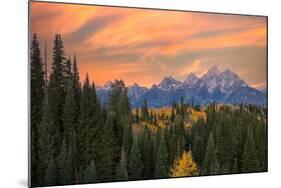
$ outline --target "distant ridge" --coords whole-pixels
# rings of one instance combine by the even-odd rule
[[[144,99],[147,99],[148,105],[151,107],[171,106],[175,100],[177,103],[183,97],[185,102],[192,102],[196,104],[207,104],[215,101],[215,102],[231,104],[241,104],[239,103],[258,105],[266,105],[266,97],[264,92],[251,87],[235,73],[228,69],[221,72],[218,66],[214,65],[200,78],[193,73],[190,73],[183,82],[177,80],[171,76],[165,76],[159,84],[153,84],[151,88],[143,87],[136,83],[131,86],[128,86],[128,95],[131,101],[132,107],[140,107],[142,104]],[[107,102],[108,95],[110,91],[109,82],[103,86],[97,86],[97,93],[103,103]]]

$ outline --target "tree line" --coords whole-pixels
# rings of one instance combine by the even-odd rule
[[[191,104],[175,103],[171,108],[171,113],[159,115],[150,110],[145,99],[141,108],[134,109],[137,113],[133,113],[127,93],[127,88],[122,80],[116,80],[112,83],[110,95],[107,104],[101,104],[95,88],[95,83],[90,81],[89,76],[81,83],[79,76],[78,63],[75,55],[71,58],[66,58],[65,50],[61,36],[56,33],[54,40],[51,71],[47,83],[40,51],[39,41],[35,33],[31,43],[30,58],[31,70],[30,74],[31,82],[31,178],[32,186],[58,185],[99,182],[173,177],[263,171],[267,170],[267,140],[266,109],[249,105],[241,105],[235,108],[227,105],[219,106],[215,103],[208,105],[202,110],[202,107]],[[196,121],[192,122],[192,126],[186,127],[185,124],[192,116],[187,109],[193,109],[197,111],[203,111],[207,114],[207,119],[200,118]],[[165,127],[158,126],[164,122]]]

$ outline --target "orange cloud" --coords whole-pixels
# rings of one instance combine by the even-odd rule
[[[52,39],[55,33],[61,33],[65,44],[66,49],[68,54],[76,53],[78,57],[81,76],[83,78],[87,71],[99,86],[107,81],[116,78],[122,78],[129,83],[139,82],[143,85],[149,85],[158,81],[166,74],[172,74],[176,77],[180,77],[190,72],[202,73],[207,66],[212,62],[216,62],[220,57],[209,57],[212,50],[222,50],[226,48],[266,48],[266,18],[260,17],[188,12],[109,7],[101,6],[88,6],[82,5],[36,2],[30,2],[31,33],[37,33],[40,39],[47,40],[49,45],[52,45]],[[222,64],[235,67],[228,62],[219,62]],[[229,55],[229,60],[233,61],[233,57]],[[257,66],[265,66],[266,62]],[[248,60],[253,61],[252,55]],[[51,50],[49,56],[51,60]]]

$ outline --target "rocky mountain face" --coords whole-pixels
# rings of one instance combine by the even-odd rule
[[[171,76],[165,77],[163,79],[158,85],[154,84],[151,88],[142,87],[135,83],[134,85],[128,87],[128,96],[130,99],[133,107],[140,107],[142,104],[144,99],[147,99],[148,105],[151,107],[171,106],[175,100],[175,102],[179,102],[182,96],[185,102],[197,104],[207,104],[214,101],[220,103],[238,104],[242,103],[247,104],[262,105],[266,105],[266,98],[265,93],[253,88],[249,86],[235,73],[230,70],[226,70],[222,72],[219,70],[218,66],[214,65],[200,79],[193,73],[189,74],[186,79],[182,82],[175,79]],[[110,86],[111,82],[107,82],[104,86],[95,88],[97,89],[97,93],[103,103],[107,101],[108,95],[110,92]]]

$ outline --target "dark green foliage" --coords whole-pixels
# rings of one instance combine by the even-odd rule
[[[216,131],[217,135],[216,136],[217,140],[216,144],[218,153],[218,159],[220,163],[221,173],[230,173],[233,165],[235,154],[235,147],[234,149],[235,144],[233,136],[233,133],[230,121],[228,120],[224,120],[226,121],[218,122]]]
[[[136,111],[135,120],[138,124],[140,117],[139,112],[139,108],[136,108]]]
[[[144,168],[143,177],[145,178],[149,178],[153,177],[154,173],[153,172],[154,168],[153,170],[153,144],[150,131],[146,128],[144,131],[144,135],[143,152],[142,150],[144,164]]]
[[[144,99],[143,104],[141,108],[141,116],[142,120],[144,120],[148,121],[149,119],[149,115],[147,101],[148,100]]]
[[[56,167],[54,159],[51,157],[48,163],[48,165],[46,169],[44,180],[44,184],[42,185],[46,185],[48,186],[52,185],[56,185]]]
[[[66,62],[65,65],[65,73],[66,87],[68,83],[69,78],[70,79],[72,79],[72,68],[71,61],[70,57],[69,57]]]
[[[86,79],[83,85],[80,104],[80,112],[79,125],[77,128],[77,147],[79,155],[79,157],[77,160],[77,165],[81,168],[86,168],[89,162],[88,160],[87,162],[88,156],[88,147],[90,143],[89,130],[91,126],[93,123],[93,109],[94,107],[92,101],[92,91],[91,89],[88,75],[86,75]]]
[[[51,119],[53,123],[51,124],[54,126],[50,126],[50,130],[49,130],[51,135],[55,135],[55,137],[53,137],[54,141],[53,149],[54,151],[54,159],[58,156],[60,151],[60,147],[62,143],[64,134],[62,133],[64,132],[62,116],[63,112],[63,108],[65,101],[65,92],[66,90],[65,85],[66,81],[65,74],[65,57],[63,43],[60,35],[55,35],[53,54],[52,71],[49,79],[48,90],[48,99],[47,99],[50,118]]]
[[[184,125],[183,116],[181,115],[177,115],[175,119],[175,120],[172,138],[176,147],[175,148],[175,158],[179,157],[183,150],[184,150],[185,144],[185,139],[184,134],[185,130],[184,129]]]
[[[122,146],[124,147],[125,157],[127,160],[128,158],[129,148],[131,147],[133,140],[132,126],[129,124],[125,124],[123,128],[123,137]]]
[[[78,108],[77,104],[75,100],[75,95],[74,86],[73,79],[72,81],[69,77],[68,84],[67,92],[65,102],[63,113],[63,120],[64,136],[66,143],[66,145],[70,145],[72,140],[74,139],[72,134],[76,129],[77,120],[78,112]]]
[[[124,149],[122,148],[121,158],[119,163],[118,164],[116,168],[116,174],[115,172],[116,180],[128,180],[127,164],[125,157]]]
[[[172,122],[173,122],[175,118],[175,115],[176,105],[175,103],[172,107],[171,118],[170,117],[171,121]]]
[[[30,105],[31,114],[30,112],[31,118],[31,154],[32,161],[31,172],[32,170],[31,176],[32,182],[36,185],[40,183],[40,179],[37,177],[40,177],[40,169],[38,169],[39,163],[38,153],[39,147],[38,149],[39,137],[38,138],[39,131],[39,127],[38,127],[42,119],[42,114],[43,102],[45,86],[44,74],[39,45],[36,34],[34,34],[33,37],[31,44],[30,55],[30,99],[31,107]]]
[[[128,166],[128,176],[130,180],[132,180],[141,179],[143,171],[143,163],[141,155],[141,153],[137,139],[136,137],[133,141],[132,147],[131,147],[129,155]]]
[[[233,168],[231,173],[239,173],[240,171],[238,165],[238,161],[239,160],[235,159]]]
[[[160,141],[157,155],[155,167],[155,178],[164,178],[168,176],[169,165],[168,164],[168,156],[167,145],[165,139],[164,133],[162,132]]]
[[[216,154],[216,150],[215,145],[214,138],[212,133],[210,133],[207,144],[207,146],[204,160],[202,174],[207,175],[212,175],[218,173],[217,171],[218,163]]]
[[[267,169],[267,134],[266,123],[263,119],[265,118],[261,118],[261,121],[257,121],[255,126],[256,130],[255,133],[256,131],[255,141],[257,154],[259,163],[259,167],[258,170],[261,171],[266,171]],[[260,115],[263,116],[263,115],[264,114]]]
[[[247,133],[247,135],[246,140],[242,157],[242,162],[241,171],[244,172],[253,172],[258,170],[258,158],[257,156],[255,143],[254,141],[252,129],[249,126]]]
[[[87,167],[84,172],[83,179],[83,183],[92,183],[97,181],[97,175],[96,168],[94,160],[91,160],[90,164]]]
[[[68,151],[66,147],[69,145],[70,146],[72,145],[68,144],[67,146],[66,141],[64,140],[62,145],[60,153],[57,159],[57,170],[58,172],[57,183],[61,185],[68,184],[72,184],[73,182],[74,177],[73,175],[72,156],[71,149],[68,149]]]
[[[79,105],[81,93],[81,85],[80,80],[79,73],[78,69],[76,56],[74,54],[74,57],[72,69],[73,69],[72,72],[72,77],[74,86],[75,94],[75,98],[78,108],[78,112],[79,110]]]
[[[193,124],[192,129],[192,145],[191,149],[193,156],[199,167],[199,169],[201,169],[205,155],[205,151],[208,137],[207,127],[206,126],[203,119],[199,119],[196,123]]]
[[[42,185],[44,181],[45,183],[46,170],[48,166],[51,159],[53,160],[52,162],[54,162],[54,157],[53,159],[54,149],[54,138],[56,133],[51,131],[54,126],[54,121],[52,120],[49,105],[47,101],[48,96],[45,96],[44,103],[43,111],[43,115],[41,123],[39,124],[38,131],[38,172],[37,176],[38,180],[39,180],[38,185]]]
[[[155,177],[155,172],[156,168],[155,170],[158,154],[158,149],[160,145],[161,133],[160,129],[158,127],[158,129],[154,137],[153,142],[153,153],[152,151],[153,156],[152,160],[153,166],[153,177]]]
[[[34,34],[31,49],[31,109],[32,153],[31,157],[32,163],[32,186],[40,186],[100,182],[118,180],[117,181],[156,178],[164,178],[169,176],[170,168],[184,151],[191,152],[194,159],[198,166],[199,174],[205,175],[214,174],[267,171],[267,117],[266,108],[252,105],[226,105],[213,103],[203,106],[185,104],[183,96],[179,104],[174,102],[171,109],[164,108],[162,109],[148,108],[148,101],[145,99],[141,108],[136,108],[133,115],[125,84],[122,80],[115,80],[112,84],[108,103],[102,105],[97,95],[94,82],[91,85],[88,74],[84,81],[82,90],[79,75],[77,61],[75,55],[72,64],[70,58],[66,62],[63,45],[60,35],[56,35],[53,50],[53,61],[48,86],[45,86],[44,75],[42,68],[39,46],[36,36]]]
[[[115,136],[113,132],[113,126],[112,119],[109,118],[106,123],[103,129],[99,130],[96,137],[97,142],[93,144],[94,149],[94,153],[91,155],[96,156],[97,164],[96,163],[97,168],[97,172],[98,176],[97,175],[98,180],[104,181],[108,181],[113,179],[115,170],[114,169],[118,155],[118,148],[115,146],[116,140]]]
[[[121,151],[121,147],[123,146],[124,147],[125,157],[127,160],[127,156],[132,143],[132,138],[131,127],[132,119],[131,108],[128,96],[127,95],[127,89],[125,86],[124,82],[121,80],[115,80],[113,84],[112,85],[112,90],[110,94],[109,99],[108,109],[109,113],[113,112],[114,114],[113,127],[113,131],[117,139],[117,145],[119,148],[119,154]]]

